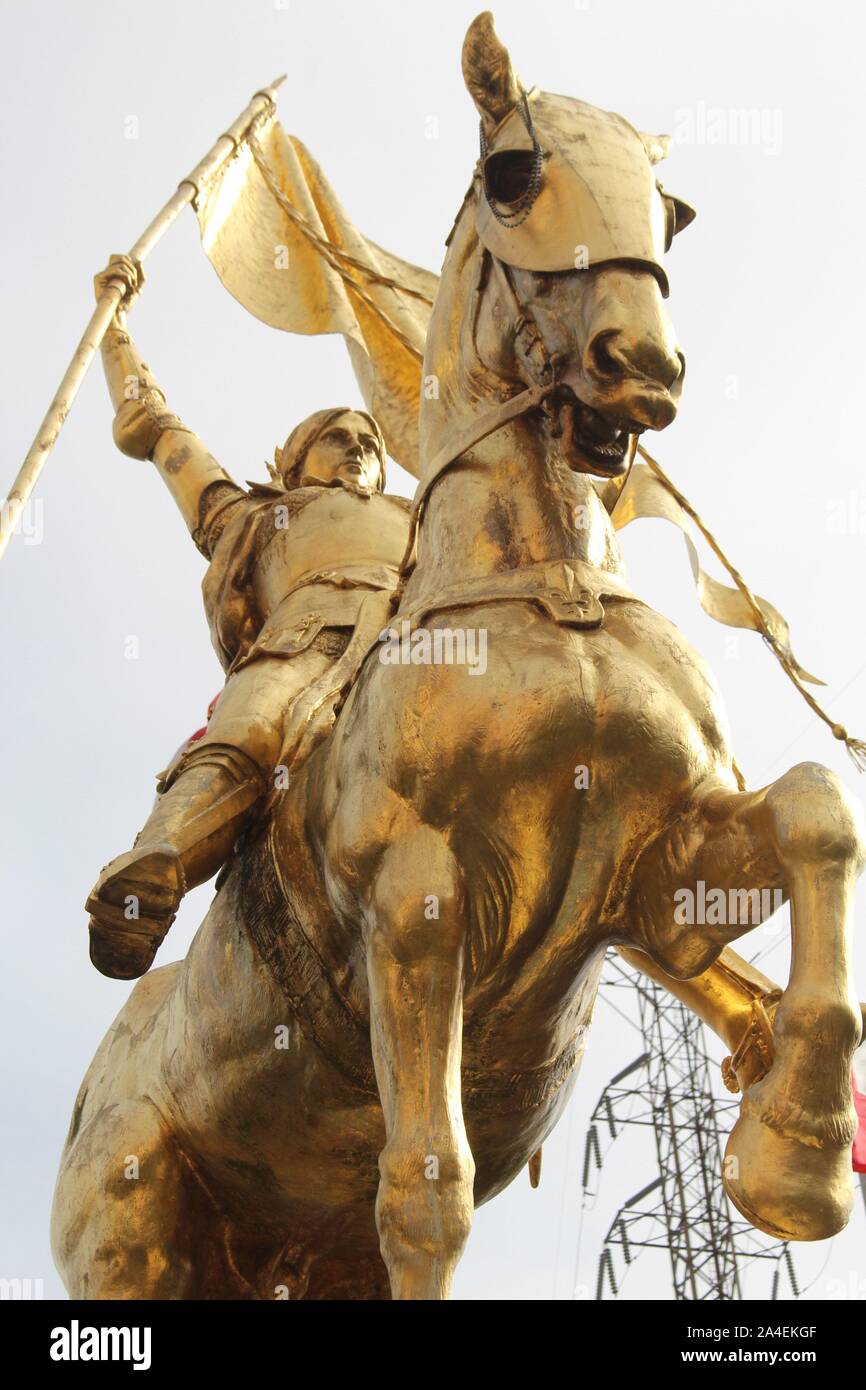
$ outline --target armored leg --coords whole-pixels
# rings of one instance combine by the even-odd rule
[[[668,975],[646,952],[620,946],[617,951],[628,963],[662,986],[699,1016],[726,1044],[731,1055],[723,1065],[722,1073],[727,1089],[744,1091],[769,1071],[773,1061],[772,1021],[782,993],[781,988],[728,947],[700,974],[684,981]]]
[[[229,856],[266,784],[265,775],[253,758],[229,745],[203,741],[183,760],[170,787],[162,795],[136,839],[134,849],[114,859],[103,871],[88,900],[91,960],[102,973],[117,978],[135,979],[149,968],[186,892],[211,877]]]
[[[214,875],[230,855],[237,838],[248,825],[257,803],[270,786],[271,775],[280,758],[286,727],[298,698],[333,660],[326,652],[310,649],[289,660],[264,655],[231,675],[210,721],[207,734],[182,758],[131,849],[106,865],[89,898],[91,960],[101,972],[114,978],[135,979],[149,968],[186,892]]]

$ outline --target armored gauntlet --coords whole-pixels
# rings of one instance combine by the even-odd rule
[[[143,460],[152,458],[157,441],[166,430],[191,433],[181,420],[167,409],[165,396],[153,379],[147,366],[140,358],[128,333],[116,323],[106,334],[102,346],[103,363],[112,401],[116,410],[113,428],[113,436],[118,449],[129,457]]]
[[[158,388],[152,387],[139,399],[124,400],[116,412],[113,427],[113,437],[118,449],[126,455],[140,460],[151,459],[158,439],[167,430],[192,433],[179,418],[167,410],[165,398]]]

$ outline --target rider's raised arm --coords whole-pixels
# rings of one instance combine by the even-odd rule
[[[245,494],[213,457],[198,436],[168,409],[165,396],[138,352],[127,328],[125,312],[133,300],[141,283],[141,270],[125,257],[113,257],[108,267],[94,280],[98,298],[106,280],[122,279],[130,290],[102,342],[103,365],[115,414],[113,432],[116,445],[126,456],[152,460],[175,500],[191,533],[199,546],[204,511],[210,513],[215,503],[230,505],[236,493],[238,500]],[[204,507],[201,500],[207,490],[208,496]]]

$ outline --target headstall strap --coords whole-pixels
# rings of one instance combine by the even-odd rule
[[[489,151],[487,139],[482,121],[479,128],[482,183],[486,200],[493,216],[505,229],[512,229],[520,225],[528,216],[541,188],[541,178],[544,155],[536,135],[525,89],[521,95],[521,103],[517,106],[532,142],[533,163],[528,184],[522,195],[507,212],[500,211],[489,190],[487,182],[486,163]]]
[[[529,307],[521,301],[516,289],[509,266],[491,253],[486,253],[491,256],[492,263],[498,267],[508,287],[516,312],[514,331],[515,346],[519,346],[526,365],[531,386],[545,386],[547,395],[541,405],[551,415],[555,407],[555,397],[558,386],[557,378],[562,358],[561,354],[548,352],[538,325]],[[536,368],[532,355],[539,359],[540,366]]]

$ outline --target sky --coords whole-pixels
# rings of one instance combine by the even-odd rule
[[[495,20],[523,81],[621,112],[640,128],[675,136],[663,183],[699,210],[669,258],[672,319],[689,363],[680,417],[653,448],[754,588],[786,613],[799,660],[829,683],[819,698],[854,733],[866,738],[866,487],[856,414],[862,395],[863,11],[847,3],[774,0],[499,0]],[[477,154],[477,120],[460,75],[460,48],[475,2],[233,0],[40,2],[1,0],[4,214],[0,224],[2,494],[15,474],[92,309],[92,277],[112,252],[127,250],[178,183],[259,88],[285,70],[278,111],[285,128],[306,142],[360,229],[401,257],[436,270]],[[74,1096],[95,1048],[130,990],[89,966],[83,901],[102,864],[130,844],[152,801],[154,774],[202,717],[222,681],[201,610],[202,561],[153,469],[116,453],[102,369],[94,363],[0,573],[2,651],[4,968],[0,974],[3,1106],[0,1112],[0,1277],[40,1279],[46,1297],[64,1296],[47,1244],[51,1193]],[[223,290],[200,248],[195,217],[186,211],[154,253],[130,328],[170,402],[235,478],[262,480],[274,446],[312,409],[360,399],[341,340],[292,338],[258,323]],[[545,1149],[542,1185],[533,1193],[525,1175],[479,1213],[454,1286],[458,1300],[591,1299],[604,1235],[620,1204],[655,1176],[650,1143],[624,1135],[609,1147],[597,1192],[584,1204],[581,1183],[587,1122],[608,1079],[642,1050],[633,1001],[619,992],[600,1003],[574,1100]],[[737,759],[752,787],[809,758],[826,763],[862,798],[866,784],[757,638],[714,625],[697,606],[681,536],[661,522],[641,522],[621,535],[631,586],[679,626],[717,672],[730,716]],[[804,1299],[866,1298],[866,1218],[862,1201],[843,1235],[794,1252]],[[786,917],[781,914],[740,948],[783,984],[788,964]],[[671,1298],[667,1257],[645,1254],[629,1270],[621,1298]],[[206,911],[212,888],[190,894],[159,959],[180,959]],[[866,997],[866,941],[860,892],[856,965],[861,998]],[[391,464],[389,490],[411,495],[413,482]],[[746,1292],[764,1294],[765,1265],[747,1272]]]

